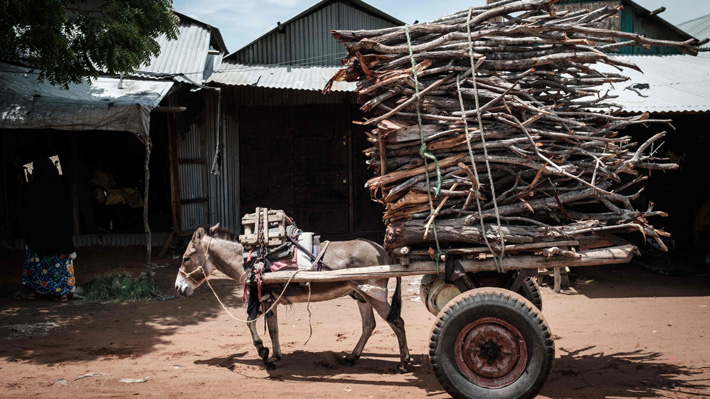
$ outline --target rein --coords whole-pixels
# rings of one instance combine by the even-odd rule
[[[296,271],[289,279],[285,285],[281,293],[269,308],[269,309],[253,320],[244,320],[236,317],[228,310],[226,306],[221,300],[214,289],[211,285],[203,268],[209,257],[209,250],[213,237],[210,235],[210,240],[207,246],[203,263],[194,270],[188,273],[187,273],[180,268],[179,272],[183,274],[187,278],[198,284],[200,283],[190,276],[198,271],[202,272],[204,276],[204,280],[207,284],[222,307],[232,319],[248,324],[251,323],[255,323],[267,315],[272,310],[276,307],[278,303],[283,296],[291,281],[300,271]],[[310,283],[309,285],[309,302],[310,300]]]

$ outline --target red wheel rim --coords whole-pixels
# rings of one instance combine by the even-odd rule
[[[527,347],[524,339],[519,330],[509,323],[497,318],[486,317],[469,324],[457,335],[454,348],[455,361],[460,371],[465,375],[468,380],[477,385],[488,388],[499,388],[509,385],[518,379],[523,373],[526,367],[527,359]]]

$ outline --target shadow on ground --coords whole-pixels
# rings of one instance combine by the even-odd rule
[[[0,292],[4,293],[0,301],[0,360],[11,362],[26,362],[42,364],[54,364],[101,359],[137,358],[155,351],[158,345],[169,343],[168,338],[186,326],[198,325],[203,322],[215,319],[223,311],[208,288],[199,289],[191,298],[179,298],[163,301],[129,302],[114,304],[97,304],[75,299],[65,303],[56,302],[49,299],[26,300],[13,298],[8,292],[20,284],[6,275],[4,280],[0,280]],[[80,251],[76,269],[79,282],[88,280],[91,276],[121,271],[136,275],[145,270],[145,248],[102,248],[93,250],[83,249],[85,257]],[[155,259],[155,284],[164,295],[171,296],[175,293],[173,286],[179,263],[172,262],[170,256],[165,259]],[[211,279],[213,286],[227,306],[234,308],[242,307],[241,295],[242,287],[234,281],[225,277]],[[19,281],[21,264],[15,274]]]
[[[346,366],[342,362],[345,352],[338,353],[330,351],[312,352],[297,350],[291,353],[284,353],[282,360],[277,363],[276,369],[269,371],[267,379],[289,382],[312,382],[321,384],[330,382],[340,384],[398,387],[399,386],[416,387],[425,391],[429,394],[434,394],[444,392],[432,371],[428,356],[419,354],[412,355],[412,360],[408,367],[408,373],[404,374],[405,380],[394,377],[389,380],[383,380],[381,376],[389,374],[394,375],[399,361],[399,354],[366,353],[352,366]],[[255,354],[255,350],[234,353],[229,356],[195,361],[195,364],[201,364],[228,369],[233,372],[248,377],[262,369],[263,363]],[[368,379],[368,375],[374,376]]]
[[[558,347],[558,355],[562,356],[556,359],[552,375],[541,394],[551,398],[634,398],[675,397],[674,394],[702,397],[710,396],[710,380],[697,378],[704,373],[703,368],[696,368],[674,365],[660,353],[637,350],[632,352],[610,353],[595,352],[593,346],[572,350]]]
[[[690,397],[706,397],[710,391],[710,380],[697,378],[705,372],[701,369],[675,365],[665,361],[662,354],[640,350],[632,352],[607,354],[593,351],[595,347],[591,346],[577,350],[557,349],[562,356],[556,359],[551,377],[540,395],[555,399],[578,398],[658,398],[681,394]],[[414,386],[426,392],[428,396],[444,392],[434,376],[427,355],[415,355],[404,380],[393,377],[388,380],[382,380],[381,375],[394,374],[398,359],[396,354],[369,353],[365,355],[353,366],[344,366],[341,361],[345,353],[296,351],[285,354],[275,370],[269,371],[267,377],[262,371],[262,361],[256,357],[254,350],[246,350],[227,356],[195,361],[195,363],[227,369],[244,377],[290,382],[304,382],[383,386]]]
[[[659,274],[634,263],[628,264],[586,267],[586,277],[596,280],[599,284],[590,286],[575,284],[574,279],[577,272],[576,268],[571,268],[570,282],[575,291],[568,291],[569,294],[576,293],[593,299],[598,298],[666,297],[710,296],[710,275],[695,275],[675,276]],[[552,287],[552,278],[546,278],[547,285]]]

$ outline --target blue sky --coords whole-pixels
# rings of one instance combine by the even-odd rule
[[[173,0],[175,10],[219,28],[230,52],[237,50],[275,27],[277,22],[284,22],[317,3],[317,0]],[[473,6],[485,4],[485,0],[364,0],[369,4],[407,23],[413,23],[416,19],[422,22]],[[659,15],[671,23],[678,24],[710,13],[710,0],[634,0],[651,11],[663,6],[668,9]]]

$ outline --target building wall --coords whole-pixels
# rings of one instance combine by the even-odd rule
[[[277,28],[231,55],[229,61],[241,64],[280,64],[284,63],[292,65],[341,65],[340,61],[345,55],[345,50],[343,44],[335,40],[331,34],[330,29],[377,29],[395,26],[394,24],[338,1],[330,4],[319,10],[296,20],[286,25],[281,30]]]
[[[657,19],[651,18],[646,18],[640,15],[640,11],[634,8],[628,7],[622,11],[622,30],[639,34],[650,38],[677,41],[683,41],[689,38],[671,29]],[[621,53],[628,54],[646,54],[661,55],[680,54],[680,50],[670,47],[653,46],[649,49],[638,47],[631,47],[623,49]]]
[[[555,7],[556,10],[577,10],[586,8],[592,10],[605,6],[615,7],[620,5],[624,7],[620,13],[605,20],[604,28],[634,33],[656,39],[680,41],[688,38],[682,35],[667,24],[661,21],[659,17],[649,17],[645,15],[646,11],[636,8],[621,0],[561,0]],[[653,46],[649,49],[635,47],[629,47],[619,50],[623,54],[652,54],[656,55],[677,54],[681,54],[676,48]]]

